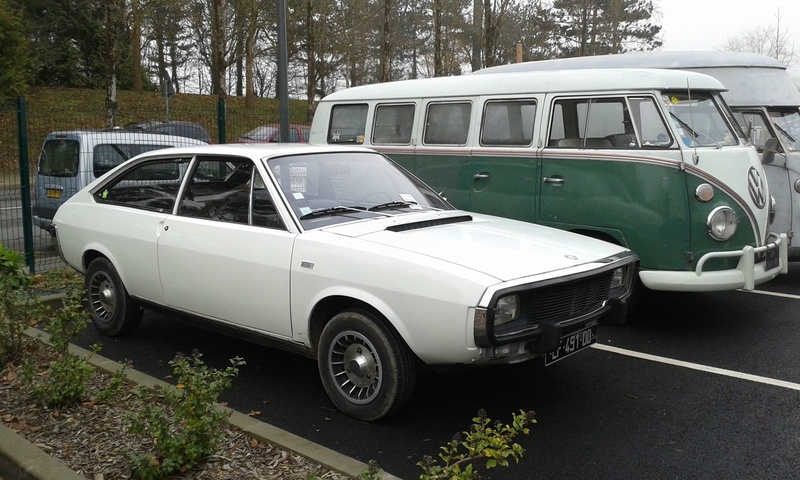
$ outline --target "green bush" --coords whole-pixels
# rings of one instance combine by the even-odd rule
[[[20,361],[25,344],[24,331],[38,320],[42,310],[35,295],[31,294],[27,289],[31,282],[31,278],[24,270],[24,258],[16,252],[6,249],[0,243],[0,364]]]
[[[441,447],[442,453],[438,454],[442,464],[428,455],[418,464],[424,471],[419,480],[468,480],[480,478],[475,464],[480,461],[488,470],[499,466],[508,467],[510,457],[518,462],[524,451],[520,445],[512,442],[517,435],[529,433],[528,425],[536,423],[534,412],[524,412],[514,415],[511,423],[493,422],[486,414],[484,410],[480,410],[477,417],[473,418],[472,429],[457,435],[445,446]]]
[[[214,452],[224,433],[222,426],[229,414],[216,409],[215,403],[224,389],[230,387],[232,381],[238,374],[238,367],[245,364],[239,356],[230,360],[231,365],[222,371],[209,368],[203,363],[200,352],[194,352],[190,358],[179,354],[170,363],[178,380],[177,388],[156,388],[152,393],[140,387],[135,391],[142,402],[142,408],[129,414],[130,432],[147,437],[153,444],[155,453],[138,456],[132,460],[133,475],[144,480],[164,478],[179,472],[184,472],[195,466],[204,457]]]

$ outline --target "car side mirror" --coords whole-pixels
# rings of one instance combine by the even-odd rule
[[[777,139],[771,138],[765,142],[763,150],[762,159],[762,164],[769,164],[774,161],[775,153],[777,152],[778,144]]]

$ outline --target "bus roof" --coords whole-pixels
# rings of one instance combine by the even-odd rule
[[[470,75],[399,81],[354,87],[333,93],[325,97],[322,101],[365,101],[369,100],[427,98],[434,97],[439,98],[484,95],[507,95],[525,93],[554,93],[665,89],[686,89],[687,85],[693,89],[720,91],[724,90],[723,85],[717,80],[707,75],[685,71],[653,69],[616,69],[608,70],[587,71],[584,75],[577,75],[573,72],[555,71],[500,73],[492,76],[489,82],[486,76]]]
[[[525,62],[491,67],[473,72],[473,75],[495,73],[505,73],[523,71],[533,71],[575,69],[629,68],[693,69],[724,67],[757,68],[768,68],[786,70],[786,67],[774,58],[759,54],[742,52],[696,51],[674,51],[660,52],[634,52],[622,54],[600,55]]]
[[[759,54],[739,52],[685,51],[683,52],[636,52],[623,54],[590,56],[526,62],[497,66],[475,71],[471,75],[480,76],[487,74],[505,74],[513,72],[527,72],[558,71],[582,69],[650,68],[690,70],[710,75],[718,79],[728,89],[723,95],[729,105],[745,107],[764,106],[800,106],[800,93],[787,72],[785,66],[773,58]]]

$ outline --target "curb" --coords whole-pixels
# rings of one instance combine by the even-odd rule
[[[217,406],[224,411],[230,412],[229,423],[259,441],[291,451],[325,467],[352,478],[358,478],[360,474],[368,469],[369,465],[267,423],[258,420],[224,406]],[[23,437],[0,423],[0,480],[87,480],[59,460],[51,456]],[[111,374],[122,368],[121,364],[77,346],[71,344],[69,348],[70,353],[89,359],[89,363],[99,369]],[[157,386],[170,387],[170,384],[140,372],[127,368],[126,373],[127,381],[150,388]],[[30,327],[25,333],[30,336],[48,343],[50,336],[46,332]],[[375,477],[380,480],[401,480],[400,478],[382,471]],[[60,306],[61,296],[52,296],[48,301],[51,306]]]

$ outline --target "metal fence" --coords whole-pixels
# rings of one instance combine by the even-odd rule
[[[223,104],[210,97],[191,99],[187,96],[173,101],[155,95],[155,100],[138,95],[119,105],[112,122],[118,127],[112,129],[106,128],[110,119],[103,101],[87,100],[80,91],[62,90],[59,98],[21,97],[0,105],[0,242],[4,247],[24,254],[28,268],[33,274],[63,265],[55,250],[49,220],[57,207],[73,193],[120,162],[138,153],[156,148],[163,148],[179,142],[177,135],[184,135],[218,143],[245,141],[241,138],[256,127],[279,124],[279,110],[277,102],[260,99],[256,107],[246,108],[243,99],[233,98]],[[290,106],[290,125],[308,125],[310,120],[304,101]]]

